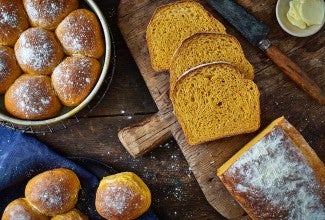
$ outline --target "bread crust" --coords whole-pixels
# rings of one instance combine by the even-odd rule
[[[43,215],[33,208],[28,202],[25,198],[18,198],[10,203],[5,209],[2,216],[1,220],[12,220],[23,219],[42,220],[49,220],[49,218],[48,217]]]
[[[79,54],[95,58],[99,58],[103,55],[105,46],[102,34],[102,30],[98,20],[95,14],[89,10],[83,9],[77,9],[69,14],[58,26],[55,32],[65,51],[68,55]]]
[[[51,218],[51,220],[88,220],[88,217],[82,213],[78,210],[76,209],[74,209],[66,213],[61,215],[57,215]]]
[[[218,176],[232,195],[246,211],[252,219],[270,219],[288,219],[290,215],[294,215],[294,212],[299,213],[299,218],[304,219],[306,218],[300,215],[311,211],[311,214],[316,214],[314,209],[315,204],[308,204],[316,201],[316,205],[325,204],[325,168],[324,164],[302,136],[284,117],[280,117],[273,122],[257,136],[253,139],[241,150],[222,166],[218,170]],[[277,161],[275,158],[286,158],[287,161],[278,165],[282,167],[274,173],[280,182],[282,181],[281,176],[283,172],[288,172],[283,176],[286,181],[282,184],[267,186],[269,184],[263,184],[265,189],[266,195],[261,189],[257,192],[254,185],[244,182],[239,167],[234,165],[244,158],[248,161],[256,161],[256,165],[262,163],[255,158],[247,158],[246,153],[259,146],[259,151],[263,152],[262,145],[257,145],[263,139],[272,137],[277,140],[276,131],[281,131],[285,137],[281,139],[282,146],[275,145],[276,149],[284,149],[291,156],[287,158],[283,153],[277,154],[268,148],[267,150],[268,154],[262,155],[259,160],[265,160],[269,159],[264,155],[272,155],[273,159],[271,163],[276,165]],[[274,188],[286,189],[291,192],[279,195],[273,200],[268,199],[268,194],[271,194]],[[320,204],[314,196],[313,199],[304,196],[303,200],[297,205],[293,201],[300,201],[299,194],[303,194],[305,190],[310,197],[312,192],[319,196]],[[245,163],[245,174],[261,168],[249,166]],[[288,165],[291,170],[298,166],[302,168],[298,173],[291,173],[287,169]],[[304,177],[294,175],[299,175],[310,169],[309,175]],[[236,177],[228,170],[237,168],[237,173]],[[318,207],[317,211],[322,212],[321,216],[325,215],[325,206],[322,210]],[[257,178],[263,177],[250,176],[250,181],[255,182]],[[304,183],[308,183],[311,185],[305,186],[298,182],[305,178]],[[296,181],[298,185],[294,188],[290,188],[290,184]],[[242,186],[250,188],[245,193],[241,190]],[[272,167],[268,167],[268,169],[262,170],[265,174],[269,172]],[[311,219],[319,219],[314,216],[307,216]],[[313,177],[316,182],[309,183]],[[292,161],[295,161],[295,166],[292,166]],[[272,142],[267,145],[271,146]],[[273,178],[272,174],[269,179]],[[307,207],[307,211],[303,209]],[[296,219],[297,216],[292,218]],[[268,181],[266,178],[264,181]]]
[[[96,193],[96,197],[95,204],[97,212],[105,219],[124,220],[131,219],[135,219],[140,216],[147,211],[150,206],[151,202],[151,194],[149,189],[143,181],[135,174],[131,172],[126,172],[108,176],[103,178],[100,183]]]
[[[29,24],[27,15],[25,11],[22,3],[21,0],[5,0],[0,2],[0,45],[11,46],[13,46],[19,37],[21,33],[29,27]]]
[[[50,30],[54,30],[58,25],[69,13],[78,8],[78,0],[23,0],[23,3],[31,24],[35,27],[41,27]]]
[[[8,112],[12,115],[17,118],[29,120],[39,120],[51,118],[57,115],[61,108],[61,104],[58,99],[51,84],[51,80],[49,77],[42,75],[36,75],[22,74],[9,88],[5,94],[5,107]]]
[[[80,182],[76,174],[72,171],[68,169],[62,168],[56,168],[58,169],[49,170],[37,175],[28,181],[25,190],[25,196],[29,203],[37,210],[45,215],[50,216],[54,216],[59,214],[63,214],[73,209],[77,202],[78,198],[78,193],[80,189]]]
[[[53,69],[59,64],[62,59],[64,55],[63,49],[53,33],[44,29],[37,27],[33,28],[30,28],[23,32],[17,41],[14,48],[16,57],[19,64],[23,71],[30,74],[39,74],[48,75],[52,74]]]
[[[4,46],[0,46],[0,94],[4,94],[5,92],[14,82],[21,74],[21,70],[19,66],[15,57],[14,50],[9,47]]]
[[[80,104],[90,93],[95,85],[99,77],[100,73],[101,67],[100,63],[96,59],[79,55],[65,58],[55,69],[51,77],[53,86],[55,90],[57,95],[62,103],[67,106],[76,106]]]

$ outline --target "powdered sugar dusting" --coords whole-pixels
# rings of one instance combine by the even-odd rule
[[[249,150],[243,155],[228,169],[224,175],[233,178],[231,182],[235,183],[235,191],[246,198],[249,202],[248,206],[254,210],[259,218],[275,217],[295,220],[298,219],[325,219],[325,207],[318,193],[325,191],[325,186],[319,184],[312,169],[308,164],[302,153],[295,147],[293,141],[279,127],[275,127],[270,133],[258,142]],[[274,208],[265,210],[264,204],[271,204]]]
[[[91,68],[92,67],[91,58],[83,57],[69,57],[57,66],[53,72],[52,78],[55,82],[54,85],[57,92],[66,99],[72,99],[76,96],[83,93],[87,88],[92,87],[96,80],[92,75]]]
[[[32,216],[22,205],[18,204],[17,204],[13,207],[11,207],[11,209],[9,213],[10,219],[21,220],[33,220]]]
[[[2,23],[2,25],[9,26],[13,28],[17,28],[18,26],[18,18],[17,9],[12,2],[7,6],[0,3],[0,27]]]
[[[38,1],[27,0],[25,6],[26,6],[26,10],[31,20],[41,20],[47,21],[45,20],[49,18],[54,19],[64,10],[64,0],[55,0],[57,1],[49,0],[45,0],[41,1],[41,3]]]
[[[32,81],[29,80],[21,82],[18,87],[14,90],[12,99],[16,100],[16,104],[18,108],[27,118],[31,116],[31,115],[40,114],[47,110],[50,106],[52,99],[52,98],[47,91],[46,85],[43,84],[41,80],[34,80]]]
[[[17,61],[22,65],[27,65],[36,70],[41,70],[50,67],[55,58],[55,46],[53,41],[49,37],[47,32],[39,28],[32,28],[23,33],[20,37],[18,41],[19,46],[16,51]]]
[[[105,189],[103,196],[103,202],[99,205],[102,207],[106,207],[106,212],[111,215],[120,215],[124,214],[126,210],[139,208],[139,203],[134,203],[139,194],[136,194],[133,190],[128,187],[123,185],[119,185],[112,183],[110,186]],[[144,198],[143,196],[139,196],[140,200],[143,200]]]
[[[92,49],[92,46],[96,43],[95,41],[93,25],[91,21],[85,16],[81,14],[77,16],[70,16],[68,20],[67,18],[64,23],[62,28],[69,30],[64,33],[63,32],[62,41],[64,47],[75,52],[79,52],[85,49]]]

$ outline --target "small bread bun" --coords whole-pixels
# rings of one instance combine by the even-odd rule
[[[16,60],[15,55],[13,49],[10,48],[5,46],[0,46],[0,94],[4,94],[5,92],[21,74],[21,70]]]
[[[20,34],[29,27],[29,24],[27,16],[22,3],[21,0],[6,0],[8,1],[3,0],[1,1],[0,2],[0,45],[2,45],[13,46],[17,40]]]
[[[88,220],[88,217],[80,212],[79,210],[75,209],[72,210],[66,213],[61,215],[57,215],[50,219],[53,220]]]
[[[97,212],[105,219],[123,220],[130,219],[134,219],[140,216],[147,211],[150,206],[151,202],[151,194],[149,189],[143,181],[135,174],[131,172],[124,172],[114,175],[108,176],[102,179],[97,190],[95,204]]]
[[[102,56],[104,52],[104,44],[101,27],[97,18],[94,13],[88,10],[84,9],[77,9],[69,14],[58,26],[55,32],[63,47],[66,53],[70,55],[75,54],[79,54],[91,57],[98,58]]]
[[[27,202],[25,198],[20,198],[11,202],[6,208],[3,213],[1,220],[17,220],[22,219],[41,220],[49,220],[49,218],[41,214],[30,206],[28,202]]]
[[[60,100],[64,105],[69,106],[76,106],[80,104],[89,94],[96,83],[98,79],[100,73],[101,67],[100,63],[95,59],[79,55],[79,56],[68,57],[63,61],[55,68],[51,77],[53,86]]]
[[[66,213],[67,212],[74,208],[74,207],[77,202],[79,189],[80,189],[80,182],[76,174],[72,171],[68,169],[62,168],[58,168],[41,173],[31,179],[27,184],[25,190],[25,196],[29,203],[36,209],[40,212],[48,216],[53,216]]]
[[[58,25],[69,13],[78,8],[78,0],[23,0],[24,6],[29,17],[32,26],[38,26],[50,30],[54,30]]]
[[[8,112],[14,116],[21,119],[36,120],[46,119],[51,118],[57,115],[61,108],[61,104],[58,99],[51,84],[51,80],[49,77],[41,75],[35,75],[23,74],[9,88],[5,94],[5,107]]]
[[[37,74],[50,75],[53,70],[62,59],[64,55],[63,49],[53,33],[44,29],[40,28],[30,28],[22,33],[15,45],[15,54],[18,62],[24,72],[31,74]]]

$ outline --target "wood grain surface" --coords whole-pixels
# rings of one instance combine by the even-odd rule
[[[225,24],[227,32],[237,37],[241,43],[248,59],[255,68],[255,80],[261,92],[261,110],[262,128],[278,117],[283,115],[300,130],[312,147],[316,149],[324,145],[325,117],[325,107],[318,104],[287,77],[260,51],[247,43],[229,24],[213,12],[215,16]],[[216,169],[228,159],[257,133],[228,138],[193,147],[187,144],[178,123],[168,123],[174,137],[181,149],[202,190],[210,204],[224,216],[228,218],[239,218],[245,214],[241,208],[232,198],[215,175]],[[145,31],[154,10],[159,6],[174,1],[139,1],[121,0],[119,10],[119,27],[147,85],[152,96],[155,101],[160,112],[170,111],[170,105],[166,111],[166,103],[160,103],[161,96],[168,96],[168,85],[169,77],[167,72],[161,73],[155,73],[151,67],[145,40]],[[295,38],[287,35],[279,28],[274,15],[275,1],[237,1],[257,17],[271,27],[270,39],[295,62],[299,64],[309,76],[315,80],[323,90],[325,86],[324,65],[324,37],[323,30],[314,36],[306,38]],[[212,10],[206,4],[202,2],[208,10]]]

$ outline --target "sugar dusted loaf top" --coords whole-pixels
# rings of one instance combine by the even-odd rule
[[[218,170],[218,175],[227,188],[230,192],[253,219],[325,219],[325,166],[301,135],[291,124],[282,117],[276,120],[221,167]]]
[[[216,19],[210,14],[198,3],[194,1],[180,1],[175,3],[165,5],[157,9],[154,13],[148,26],[146,35],[150,57],[152,66],[155,71],[161,72],[169,69],[171,59],[175,51],[184,39],[198,32],[210,32],[225,33],[225,27]]]

